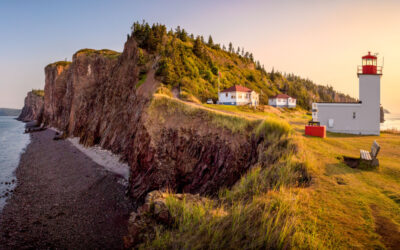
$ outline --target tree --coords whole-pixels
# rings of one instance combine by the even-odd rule
[[[222,48],[225,52],[226,50],[226,48],[224,44]]]
[[[208,46],[212,47],[214,44],[211,34],[208,39]]]
[[[245,52],[244,54],[244,48],[242,47],[241,55],[244,56]]]
[[[273,81],[274,83],[275,79],[275,76],[274,67],[273,67],[270,73],[270,77],[271,81]]]
[[[236,53],[238,55],[240,55],[240,47],[238,47]]]
[[[188,41],[188,33],[184,30],[186,29],[182,29],[179,35],[179,38],[184,42]]]
[[[233,46],[231,42],[229,44],[229,52],[232,53],[233,53]]]
[[[252,53],[250,53],[249,58],[252,62],[254,62],[254,58]]]
[[[203,53],[203,51],[201,39],[198,35],[196,39],[194,42],[193,49],[193,53],[200,58],[202,57]]]

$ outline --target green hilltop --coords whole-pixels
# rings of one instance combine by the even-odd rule
[[[310,109],[312,101],[322,101],[326,102],[339,101],[354,101],[354,98],[336,91],[330,86],[317,85],[310,80],[291,74],[282,73],[273,69],[268,73],[259,61],[255,60],[253,54],[239,47],[235,48],[231,43],[227,46],[215,43],[210,35],[206,43],[202,36],[194,36],[178,26],[175,30],[168,31],[164,25],[143,23],[135,22],[132,27],[132,33],[128,37],[133,36],[141,49],[139,55],[143,65],[150,59],[151,55],[159,55],[157,78],[162,81],[168,89],[180,88],[182,96],[192,100],[192,96],[203,102],[210,98],[217,100],[218,86],[218,76],[220,71],[220,90],[235,85],[241,85],[252,89],[260,93],[260,104],[268,104],[268,98],[281,92],[297,98],[298,105],[305,109]]]

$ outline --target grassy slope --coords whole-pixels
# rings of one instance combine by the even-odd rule
[[[396,224],[400,226],[400,135],[384,133],[379,136],[357,136],[328,133],[328,137],[324,139],[304,136],[304,125],[311,118],[300,111],[298,112],[284,112],[279,116],[290,122],[300,138],[299,142],[307,154],[307,161],[314,178],[313,185],[309,188],[300,192],[304,197],[300,197],[301,203],[299,210],[306,215],[305,222],[311,223],[314,221],[316,229],[315,236],[316,242],[320,242],[324,245],[335,247],[357,247],[362,248],[367,247],[371,248],[384,246],[380,237],[375,231],[376,226],[371,205],[379,214],[392,220]],[[380,166],[377,170],[367,171],[352,169],[344,164],[337,158],[344,155],[355,157],[359,157],[359,149],[369,150],[375,139],[382,146],[379,154]],[[244,115],[239,107],[228,107],[232,110]],[[213,105],[219,109],[226,109],[226,106]]]
[[[237,53],[222,49],[220,45],[211,43],[206,43],[199,37],[195,38],[190,36],[180,28],[176,30],[167,32],[165,25],[155,24],[151,26],[144,22],[143,24],[134,23],[131,35],[137,42],[140,48],[139,55],[140,61],[146,62],[154,56],[159,57],[157,75],[158,79],[168,88],[172,90],[180,88],[185,99],[192,99],[190,95],[203,102],[210,98],[217,100],[219,71],[221,73],[220,82],[220,90],[236,85],[241,85],[251,88],[261,94],[260,102],[266,104],[269,97],[279,93],[286,93],[297,98],[297,104],[303,108],[310,109],[312,101],[354,101],[352,97],[337,92],[331,87],[318,85],[309,80],[290,74],[284,74],[274,71],[268,72],[248,54]]]
[[[313,177],[311,186],[306,188],[298,188],[279,185],[269,191],[262,190],[254,195],[244,195],[249,192],[249,183],[258,188],[262,187],[260,169],[256,168],[245,176],[233,189],[222,192],[218,201],[206,206],[199,206],[191,204],[180,204],[171,197],[170,206],[180,219],[177,230],[160,233],[156,240],[151,243],[154,248],[163,244],[171,246],[202,248],[206,246],[219,247],[232,247],[248,244],[253,248],[264,244],[283,249],[288,242],[292,247],[329,249],[346,248],[372,249],[390,247],[390,237],[399,237],[395,229],[400,223],[400,135],[384,133],[380,136],[352,136],[328,133],[328,138],[324,139],[303,136],[304,124],[311,118],[302,111],[287,111],[271,110],[267,113],[258,111],[248,110],[247,108],[215,105],[204,105],[209,109],[215,109],[251,119],[259,119],[271,117],[288,121],[294,129],[293,139],[300,146],[299,160],[305,162]],[[379,156],[380,164],[379,169],[370,171],[352,169],[343,164],[338,158],[343,155],[358,157],[360,149],[369,149],[374,139],[382,146]],[[389,236],[381,237],[379,228],[382,218],[386,218],[384,222],[392,225],[384,229]],[[279,179],[284,179],[286,167],[280,165]],[[234,241],[232,237],[238,237]]]

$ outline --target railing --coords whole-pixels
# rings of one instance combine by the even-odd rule
[[[377,74],[382,74],[383,66],[377,66]]]
[[[383,67],[381,66],[376,66],[376,72],[375,74],[381,75],[383,70]],[[359,66],[361,65],[357,66],[357,74],[363,74],[363,66]]]

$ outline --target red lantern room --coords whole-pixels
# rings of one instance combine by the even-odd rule
[[[361,68],[359,65],[357,74],[377,74],[381,75],[382,73],[382,67],[378,67],[377,64],[377,56],[373,55],[372,56],[370,52],[368,52],[368,55],[363,56],[362,59],[362,64]]]

